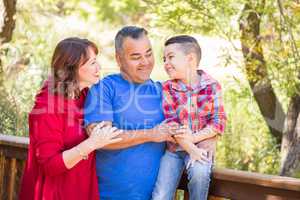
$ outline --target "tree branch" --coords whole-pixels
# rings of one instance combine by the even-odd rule
[[[16,10],[16,0],[3,0],[4,8],[5,10],[3,18],[4,22],[3,24],[4,24],[1,30],[0,37],[1,43],[6,43],[10,41],[12,39],[13,31],[15,27],[16,17],[15,18]]]

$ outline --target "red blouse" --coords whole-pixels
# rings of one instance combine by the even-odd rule
[[[30,142],[28,152],[28,156],[22,179],[21,187],[19,195],[19,200],[78,200],[86,199],[91,200],[98,200],[99,198],[95,164],[95,154],[91,153],[87,160],[82,160],[71,169],[67,169],[62,158],[62,152],[75,146],[87,138],[83,125],[83,106],[86,93],[86,89],[82,94],[79,99],[69,99],[59,96],[51,94],[49,91],[47,82],[37,96],[33,109],[29,115],[29,124]]]

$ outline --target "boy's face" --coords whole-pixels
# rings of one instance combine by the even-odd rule
[[[171,44],[166,46],[164,50],[164,58],[163,56],[164,62],[164,66],[166,71],[171,79],[187,79],[187,77],[189,73],[191,65],[190,62],[190,55],[188,54],[186,55],[180,47],[180,44]]]

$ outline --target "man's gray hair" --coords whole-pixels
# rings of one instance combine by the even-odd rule
[[[128,37],[135,39],[138,39],[145,35],[147,35],[148,32],[143,28],[135,26],[126,26],[119,30],[116,36],[115,37],[115,48],[116,52],[120,52],[122,50],[123,44],[125,38]]]

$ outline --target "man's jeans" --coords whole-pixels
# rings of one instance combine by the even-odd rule
[[[183,151],[173,152],[166,151],[164,155],[161,159],[160,167],[158,177],[152,195],[152,200],[173,200],[176,189],[179,183],[182,173],[186,165],[190,158],[187,153]],[[192,200],[206,200],[208,195],[210,179],[212,164],[211,162],[205,164],[195,161],[193,165],[187,169],[188,178],[189,182],[188,181],[189,199]]]

